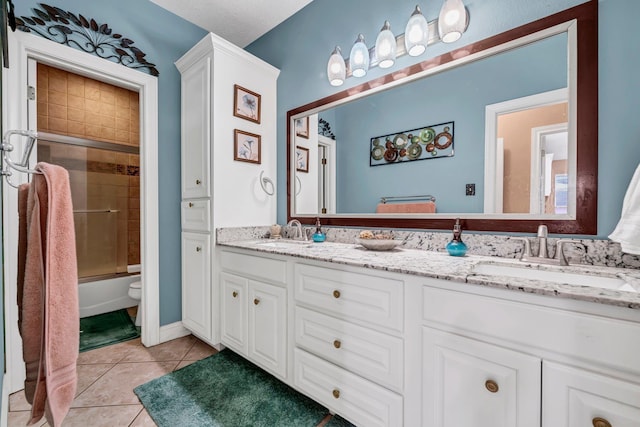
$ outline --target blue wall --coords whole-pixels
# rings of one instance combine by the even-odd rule
[[[134,45],[147,54],[146,59],[155,64],[160,73],[158,78],[159,104],[158,154],[159,170],[159,230],[160,324],[165,325],[181,320],[181,299],[180,184],[180,74],[173,63],[203,37],[207,32],[147,0],[113,0],[106,2],[75,0],[54,0],[45,3],[76,14],[82,14],[86,19],[94,18],[99,24],[107,23],[113,31],[133,40]],[[32,16],[32,7],[38,7],[38,2],[31,0],[22,0],[15,2],[17,16]]]
[[[485,106],[491,104],[567,87],[567,34],[560,34],[553,37],[469,64],[335,108],[334,131],[337,141],[337,213],[373,213],[381,196],[400,196],[430,194],[436,197],[437,212],[482,213],[484,208],[484,152]],[[370,138],[453,121],[455,157],[430,158],[424,161],[412,161],[369,167]],[[465,183],[476,183],[476,195],[472,197],[465,196]]]
[[[359,84],[363,81],[352,77],[340,88],[331,87],[326,80],[326,63],[333,48],[337,43],[347,52],[359,32],[363,32],[368,45],[372,45],[384,19],[388,19],[395,33],[402,33],[416,2],[405,0],[354,0],[347,2],[336,0],[322,0],[311,3],[295,15],[250,45],[246,49],[282,70],[278,82],[278,161],[280,165],[286,165],[286,111]],[[598,237],[606,237],[613,229],[618,221],[625,190],[640,159],[640,121],[636,117],[640,107],[640,86],[636,75],[640,65],[640,36],[635,29],[634,19],[640,15],[640,2],[633,0],[602,0],[598,3],[600,12],[599,45],[599,110],[600,114],[599,151]],[[416,58],[404,56],[389,70],[372,69],[365,79],[372,79],[432,56],[437,55],[584,2],[584,0],[557,0],[552,3],[526,0],[464,0],[470,15],[470,26],[461,40],[448,45],[441,43],[430,47],[423,56]],[[427,20],[436,19],[441,4],[439,1],[420,3]],[[278,223],[286,222],[286,191],[278,191]],[[279,167],[278,184],[282,190],[286,185],[286,168]]]

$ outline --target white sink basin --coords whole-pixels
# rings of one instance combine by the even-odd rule
[[[544,270],[536,269],[526,266],[495,264],[485,264],[481,263],[474,266],[472,271],[476,274],[495,276],[505,276],[515,278],[519,278],[574,285],[588,286],[613,290],[620,290],[630,292],[637,292],[639,291],[629,284],[623,279],[617,277],[593,275],[576,272],[569,272],[553,270]]]
[[[282,248],[303,247],[309,247],[314,243],[311,241],[296,240],[286,239],[281,240],[268,240],[257,242],[260,246],[276,248]]]

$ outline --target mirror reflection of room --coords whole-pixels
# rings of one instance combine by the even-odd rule
[[[308,115],[303,114],[293,119],[294,139],[292,150],[302,147],[309,149],[308,172],[296,166],[293,179],[295,192],[293,212],[300,215],[314,215],[319,213],[368,214],[379,212],[382,204],[388,205],[384,213],[477,213],[565,215],[571,211],[575,194],[575,157],[575,140],[570,138],[568,90],[572,81],[567,69],[570,49],[568,31],[560,33],[425,77]],[[394,146],[400,156],[371,162],[373,138],[380,135],[405,135],[405,130],[430,129],[435,123],[455,123],[451,153],[445,157],[434,156],[418,161],[405,149],[414,145],[401,139],[406,146]],[[511,111],[502,111],[490,125],[484,114],[487,107],[555,92],[564,91],[562,102],[543,101]],[[494,146],[488,153],[485,144],[497,144],[496,140],[484,142],[489,125],[505,145],[499,153]],[[318,136],[318,123],[328,123],[333,137],[325,144],[322,135]],[[425,153],[434,147],[416,135],[415,147]],[[503,168],[493,181],[486,181],[485,170],[494,171],[494,164]],[[418,205],[433,204],[433,210],[414,210]],[[324,155],[333,143],[335,158]],[[544,127],[560,125],[565,127],[557,132]],[[465,190],[470,182],[474,189],[471,196]],[[564,142],[551,142],[564,137]]]

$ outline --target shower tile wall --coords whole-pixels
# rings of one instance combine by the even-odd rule
[[[58,164],[69,170],[75,211],[110,209],[119,211],[117,215],[107,213],[75,214],[76,234],[84,234],[78,240],[78,260],[80,277],[104,274],[126,272],[126,265],[140,264],[140,202],[139,155],[129,154],[39,141],[38,154],[40,160]],[[42,64],[38,64],[37,113],[39,131],[132,146],[139,146],[139,105],[137,93],[77,75]],[[100,259],[99,263],[91,262],[92,259]],[[105,234],[105,229],[113,230]]]

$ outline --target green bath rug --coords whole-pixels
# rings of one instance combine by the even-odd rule
[[[327,414],[327,410],[319,404],[299,393],[259,368],[227,349],[221,352],[137,387],[134,391],[158,427],[194,426],[205,427],[275,427],[316,427]]]
[[[80,342],[79,351],[83,352],[136,338],[140,336],[139,332],[125,309],[80,319]]]

